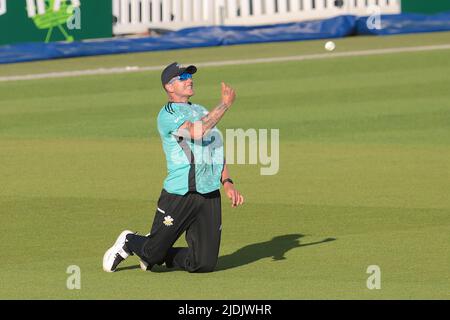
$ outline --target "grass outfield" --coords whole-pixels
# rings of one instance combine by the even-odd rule
[[[0,265],[0,298],[5,299],[129,299],[450,299],[450,50],[430,51],[304,61],[203,68],[195,75],[196,95],[192,100],[211,108],[219,100],[220,80],[226,80],[238,90],[237,102],[221,123],[219,128],[274,128],[280,130],[280,170],[276,176],[261,176],[256,165],[232,165],[230,169],[237,186],[247,199],[241,209],[231,209],[227,200],[223,199],[223,233],[218,271],[207,274],[191,274],[180,271],[167,272],[161,267],[153,273],[136,269],[138,259],[132,257],[123,263],[120,272],[109,274],[102,271],[102,255],[124,228],[148,233],[165,174],[165,164],[155,122],[157,113],[166,100],[160,88],[159,71],[0,83],[0,224],[2,261]],[[131,65],[158,65],[177,60],[183,63],[257,57],[323,53],[323,41],[298,42],[173,51],[165,58],[162,52],[73,59],[0,66],[0,75]],[[450,43],[450,32],[377,38],[352,38],[337,40],[338,51]],[[77,264],[81,269],[81,290],[68,290],[66,268]],[[381,269],[381,290],[367,290],[368,265],[378,265]]]

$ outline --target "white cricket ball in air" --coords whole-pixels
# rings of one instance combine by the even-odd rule
[[[326,41],[325,48],[328,51],[333,51],[336,47],[335,43],[332,41],[328,41],[327,43]]]

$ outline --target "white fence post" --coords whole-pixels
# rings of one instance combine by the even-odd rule
[[[125,25],[129,24],[129,0],[120,0],[121,9],[120,22]]]
[[[160,19],[159,0],[151,0],[151,20],[153,24],[156,24],[160,22]]]
[[[213,25],[216,23],[217,19],[215,16],[216,12],[215,8],[216,6],[216,1],[214,0],[204,0],[204,4],[203,2],[204,8],[204,13],[206,17],[206,20],[209,25]]]
[[[229,19],[235,19],[237,16],[237,0],[228,0],[226,1],[227,7],[226,5],[227,13],[226,17]]]
[[[316,2],[316,10],[319,11],[324,10],[324,0],[318,0],[314,1]],[[346,2],[352,1],[350,0],[346,0]]]
[[[133,24],[137,24],[140,22],[139,19],[139,9],[140,3],[136,1],[131,1],[131,23]]]
[[[193,16],[193,20],[194,22],[198,22],[202,20],[202,10],[203,12],[202,4],[202,0],[193,0],[192,6]]]
[[[248,0],[240,0],[240,8],[241,18],[245,18],[249,17],[250,13],[250,1]]]
[[[254,16],[258,16],[262,15],[262,1],[266,1],[264,0],[253,0],[253,14]]]
[[[266,0],[266,14],[269,15],[274,15],[275,13],[275,4],[274,0]]]
[[[187,22],[191,23],[192,19],[192,1],[194,0],[183,0],[182,5],[183,3],[183,22]]]
[[[302,7],[302,6],[301,2],[304,0],[292,0],[291,3],[291,11],[292,13],[296,13],[298,14]]]
[[[117,0],[113,0],[113,16],[115,16],[117,20],[116,23],[118,23],[120,18],[120,2]]]
[[[2,15],[6,13],[7,12],[6,1],[7,0],[0,0],[0,15]]]
[[[172,1],[170,0],[163,0],[162,4],[163,4],[162,8],[163,14],[162,12],[163,18],[163,23],[168,23],[168,25],[171,21],[172,15]]]
[[[182,13],[181,0],[173,0],[173,8],[174,22],[178,23],[182,21]]]
[[[312,8],[312,0],[303,0],[303,10],[304,14],[306,12],[311,12],[315,9]]]
[[[142,23],[147,25],[147,27],[150,23],[150,2],[147,0],[143,0],[141,3],[141,7]]]
[[[278,12],[279,14],[283,14],[287,13],[287,0],[278,0]]]

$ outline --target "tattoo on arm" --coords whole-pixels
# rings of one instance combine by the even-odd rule
[[[215,126],[220,120],[228,109],[228,108],[229,107],[222,103],[221,102],[218,106],[205,116],[201,119],[203,128],[202,132],[206,132]]]

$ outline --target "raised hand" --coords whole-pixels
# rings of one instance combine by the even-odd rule
[[[232,105],[235,99],[236,95],[235,90],[230,86],[229,85],[222,82],[221,95],[221,100],[224,105],[228,108]]]

